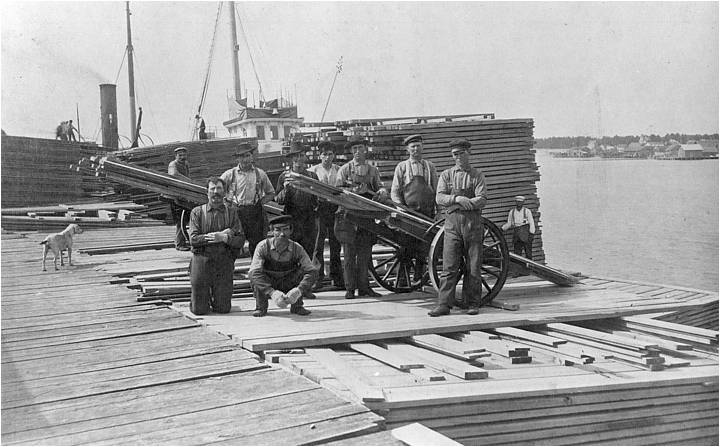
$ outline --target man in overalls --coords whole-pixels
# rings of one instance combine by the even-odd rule
[[[526,258],[532,260],[532,242],[536,229],[532,213],[529,209],[524,206],[525,196],[517,196],[514,198],[516,206],[509,211],[507,222],[501,227],[505,231],[511,229],[513,232],[512,240],[514,253]]]
[[[406,145],[409,158],[396,166],[391,189],[391,199],[398,206],[421,214],[432,220],[435,215],[435,197],[438,178],[435,166],[431,161],[423,159],[423,141],[422,136],[417,134],[406,137],[402,143]],[[426,265],[425,254],[418,251],[415,255],[416,262],[413,280],[417,281],[421,279]],[[405,245],[413,246],[410,238]]]
[[[248,274],[256,301],[256,307],[253,317],[264,317],[268,310],[268,302],[271,297],[280,308],[290,303],[290,313],[302,316],[308,315],[312,312],[304,308],[303,296],[309,294],[317,276],[317,270],[301,245],[290,239],[293,229],[293,216],[282,215],[270,218],[270,225],[273,235],[259,243],[254,253]]]
[[[281,173],[278,179],[276,191],[276,199],[277,203],[284,206],[284,214],[292,216],[294,230],[291,239],[299,243],[310,256],[314,253],[317,233],[317,225],[316,221],[318,201],[317,197],[306,192],[295,189],[286,171]],[[290,163],[289,171],[317,180],[319,179],[316,174],[307,170],[307,162],[306,149],[300,142],[293,142],[289,152],[285,154]]]
[[[333,286],[340,289],[345,289],[342,265],[340,255],[341,245],[335,236],[334,229],[335,217],[338,207],[324,199],[318,199],[317,226],[318,232],[315,246],[314,261],[319,263],[319,275],[314,289],[319,289],[325,276],[324,261],[324,255],[325,239],[327,238],[329,245],[330,256],[328,273]],[[333,162],[337,146],[331,141],[323,141],[318,144],[319,155],[321,163],[311,167],[307,170],[314,172],[321,182],[333,186],[337,185],[337,175],[340,167]]]
[[[257,244],[267,236],[266,216],[263,205],[275,198],[275,191],[266,173],[261,169],[254,166],[253,152],[255,148],[247,142],[241,142],[234,155],[239,157],[237,166],[224,172],[221,177],[227,186],[226,191],[226,200],[237,207],[238,213],[248,244],[250,254],[254,253]]]
[[[183,220],[183,208],[179,206],[173,201],[170,202],[171,213],[176,226],[175,245],[176,250],[183,251],[191,250],[189,246],[183,231],[183,226],[189,225],[189,213],[185,213]],[[177,147],[174,151],[175,159],[168,164],[167,171],[169,175],[178,179],[193,182],[189,175],[189,164],[187,160],[188,149],[184,147]]]
[[[452,306],[456,304],[462,307],[468,307],[467,314],[474,315],[479,313],[480,301],[482,290],[482,278],[481,274],[484,228],[480,219],[483,208],[487,201],[487,188],[483,173],[469,164],[470,142],[463,138],[452,140],[449,144],[455,166],[442,172],[438,182],[436,198],[437,205],[445,211],[443,258],[443,270],[440,277],[437,306],[428,313],[432,317],[449,314]],[[461,302],[457,304],[455,298],[456,288],[459,279],[459,269],[463,260],[465,265]]]
[[[344,256],[344,276],[346,292],[345,299],[354,299],[356,289],[359,296],[379,297],[381,295],[370,288],[368,276],[368,265],[371,260],[372,248],[376,236],[361,227],[350,222],[345,217],[346,211],[340,207],[336,215],[335,228],[335,235],[342,244]],[[338,172],[337,186],[368,198],[376,200],[385,200],[388,194],[381,181],[378,169],[367,163],[366,157],[367,151],[367,141],[361,135],[352,135],[345,146],[346,151],[350,151],[353,155],[353,159],[341,167]]]
[[[211,310],[218,313],[228,313],[231,309],[231,300],[233,292],[233,278],[235,255],[234,249],[242,247],[245,241],[241,226],[235,210],[224,202],[225,189],[223,181],[217,177],[210,177],[207,183],[208,203],[194,208],[190,213],[189,234],[193,255],[190,265],[191,298],[190,311],[196,315],[205,315]]]

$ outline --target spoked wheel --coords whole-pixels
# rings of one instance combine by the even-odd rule
[[[181,229],[182,233],[186,240],[188,245],[189,245],[190,241],[189,232],[189,226],[190,210],[184,209],[183,208],[180,218],[182,223],[181,225]],[[187,225],[184,223],[188,222],[188,224]]]
[[[410,239],[406,243],[392,244],[392,251],[386,255],[374,257],[370,262],[369,271],[374,280],[382,287],[393,292],[400,293],[409,292],[420,289],[425,285],[429,284],[430,278],[424,252],[423,247],[417,247],[417,242],[413,243]]]
[[[509,263],[509,254],[506,242],[502,231],[493,223],[482,216],[482,221],[484,229],[483,240],[483,253],[481,271],[482,281],[482,289],[476,292],[481,294],[480,305],[487,305],[495,298],[502,288],[507,278]],[[429,270],[431,283],[435,289],[439,291],[440,281],[440,274],[443,269],[443,254],[444,228],[441,228],[435,236],[431,244],[429,256],[430,263]],[[463,276],[466,270],[464,264],[459,267],[459,277]]]

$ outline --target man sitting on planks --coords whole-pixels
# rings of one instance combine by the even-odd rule
[[[293,216],[283,215],[271,218],[269,222],[272,232],[272,236],[258,243],[250,265],[248,274],[256,301],[256,307],[253,317],[264,317],[268,310],[268,302],[271,297],[276,305],[282,309],[290,303],[290,313],[302,316],[308,315],[312,312],[304,308],[303,296],[309,297],[312,293],[311,289],[317,277],[318,270],[300,244],[290,239],[293,231]]]
[[[234,263],[237,251],[242,248],[245,239],[237,212],[232,206],[225,203],[225,183],[218,177],[210,177],[207,182],[208,203],[194,208],[190,215],[190,229],[189,233],[193,256],[190,263],[191,298],[190,311],[196,315],[205,315],[211,310],[218,313],[229,313],[231,309],[231,300],[233,292],[233,281]]]
[[[455,303],[456,286],[459,280],[459,268],[464,260],[465,269],[461,301],[457,304],[461,307],[469,306],[467,314],[474,315],[478,314],[483,290],[482,279],[482,264],[484,228],[481,219],[482,210],[487,201],[487,188],[483,172],[470,165],[470,153],[471,143],[462,137],[451,141],[449,145],[455,166],[442,172],[438,182],[436,198],[437,205],[445,210],[443,257],[443,270],[440,276],[440,284],[436,307],[427,314],[433,317],[449,314],[451,308]]]

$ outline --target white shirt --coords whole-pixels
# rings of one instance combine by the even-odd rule
[[[308,168],[308,171],[312,171],[317,175],[319,180],[324,183],[334,186],[337,184],[337,179],[339,168],[339,166],[335,164],[331,164],[330,169],[326,169],[322,164],[323,163]]]
[[[507,223],[502,226],[502,229],[504,230],[530,224],[529,233],[534,234],[536,230],[534,220],[532,214],[529,209],[523,206],[521,210],[517,210],[517,207],[514,207],[509,211]]]

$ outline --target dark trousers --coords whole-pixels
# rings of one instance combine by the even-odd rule
[[[514,242],[513,252],[517,254],[526,258],[532,261],[532,239],[530,239],[526,242],[520,241],[522,240],[517,239]],[[523,250],[525,253],[523,256]]]
[[[345,243],[342,245],[344,254],[344,273],[345,287],[347,291],[357,291],[364,292],[370,290],[368,275],[368,265],[372,256],[372,247],[376,236],[363,229],[358,228],[354,239],[352,243]]]
[[[317,225],[315,213],[313,211],[303,212],[299,212],[295,212],[290,214],[293,218],[293,232],[292,239],[301,245],[308,255],[310,257],[312,257],[315,250],[317,235]]]
[[[317,220],[317,226],[318,230],[315,247],[314,257],[319,263],[319,279],[325,278],[324,261],[324,253],[325,239],[328,239],[330,250],[330,256],[329,275],[332,281],[339,283],[344,283],[340,253],[341,245],[335,236],[334,231],[335,213],[328,214],[319,214]]]
[[[268,229],[266,224],[264,211],[261,205],[250,205],[246,206],[238,206],[238,214],[244,234],[247,240],[251,257],[254,255],[255,248],[258,243],[266,238]]]
[[[273,289],[281,291],[285,293],[298,286],[303,278],[304,274],[299,268],[296,271],[280,278],[273,278],[266,274],[264,279],[269,281]],[[256,301],[256,309],[267,311],[270,297],[267,293],[261,291],[257,286],[253,285],[252,287],[254,297]],[[296,302],[290,305],[290,312],[294,312],[299,308],[303,307],[304,303],[302,297]]]
[[[465,260],[465,268],[462,291],[462,304],[468,304],[472,307],[479,307],[482,293],[482,278],[481,274],[483,243],[483,226],[478,212],[469,212],[457,211],[448,215],[445,222],[443,253],[443,270],[440,276],[440,287],[438,293],[438,306],[450,306],[456,304],[455,296],[457,284],[459,280],[459,269],[462,261]]]
[[[205,253],[194,253],[190,265],[191,294],[190,311],[196,315],[205,315],[211,310],[217,313],[228,313],[231,309],[231,300],[233,292],[233,281],[234,259],[224,244],[207,249]]]
[[[172,217],[175,223],[176,230],[174,243],[176,248],[181,247],[188,247],[188,242],[183,231],[183,228],[187,227],[189,223],[190,217],[190,213],[189,211],[185,213],[183,219],[183,208],[180,207],[171,202],[170,204]]]

